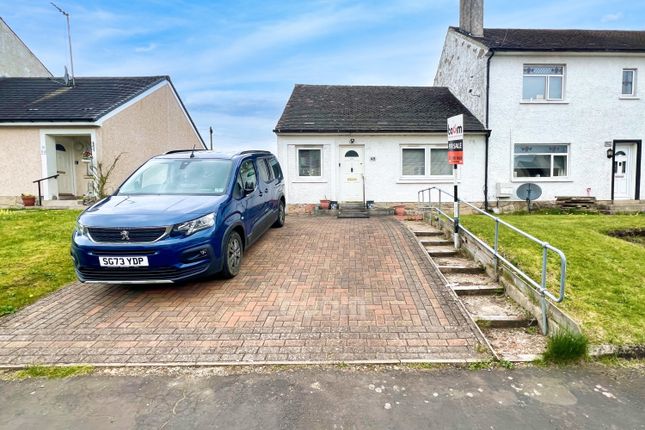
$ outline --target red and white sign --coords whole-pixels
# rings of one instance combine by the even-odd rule
[[[463,114],[447,118],[448,148],[448,163],[454,165],[463,164],[463,140],[464,136],[463,129]]]

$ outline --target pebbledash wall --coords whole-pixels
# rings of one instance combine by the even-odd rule
[[[514,190],[522,183],[530,182],[539,184],[544,192],[539,200],[552,200],[557,196],[584,196],[588,194],[600,200],[609,200],[611,196],[612,162],[607,157],[607,143],[616,140],[641,140],[645,144],[645,54],[599,53],[573,53],[496,52],[490,60],[489,119],[487,126],[491,131],[489,142],[489,200],[496,200],[496,183],[511,184]],[[434,82],[435,86],[446,86],[482,123],[486,124],[486,70],[490,53],[485,46],[449,28]],[[513,144],[569,144],[568,176],[559,179],[513,177]],[[528,102],[522,100],[523,64],[564,64],[564,100],[556,102]],[[621,97],[622,68],[637,68],[636,97],[630,98]],[[641,200],[645,194],[645,153],[641,160]]]
[[[445,133],[434,134],[344,134],[340,135],[320,134],[278,134],[278,157],[283,169],[287,185],[286,193],[287,203],[291,205],[318,203],[320,199],[339,200],[340,190],[339,145],[350,145],[350,138],[355,140],[353,145],[358,146],[364,145],[365,198],[380,203],[417,203],[417,193],[420,189],[436,186],[452,193],[453,176],[431,177],[420,179],[409,179],[401,176],[401,147],[447,148],[447,137]],[[466,133],[464,145],[464,163],[460,168],[461,197],[470,201],[483,201],[485,134]],[[322,148],[322,174],[320,178],[299,178],[297,171],[297,148]]]

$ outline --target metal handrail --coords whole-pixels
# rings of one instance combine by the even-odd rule
[[[37,183],[38,189],[38,205],[42,207],[42,199],[41,186],[41,182],[47,180],[54,178],[55,180],[59,175],[60,174],[55,174],[50,176],[38,179],[34,181],[31,182],[33,183]]]
[[[495,271],[497,272],[500,260],[513,271],[535,288],[542,298],[543,330],[546,334],[547,323],[546,318],[546,305],[545,296],[557,303],[563,302],[565,295],[566,273],[566,256],[561,250],[545,242],[497,217],[492,215],[468,202],[458,199],[458,203],[463,204],[488,217],[496,222],[493,248],[462,225],[459,221],[459,205],[456,206],[455,218],[451,216],[441,209],[442,193],[455,200],[453,195],[437,187],[431,187],[418,191],[418,205],[419,210],[426,203],[425,196],[427,191],[428,199],[428,207],[454,223],[458,224],[458,229],[462,230],[480,245],[492,253],[495,258]],[[518,234],[542,246],[542,257],[541,278],[539,283],[502,255],[499,251],[499,228],[501,224]],[[558,296],[552,294],[547,288],[547,259],[549,250],[555,252],[560,258],[560,282]],[[433,206],[432,194],[433,189],[438,192],[437,206]]]

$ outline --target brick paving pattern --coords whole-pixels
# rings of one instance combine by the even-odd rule
[[[181,285],[145,286],[100,285],[74,283],[11,316],[0,319],[0,365],[43,363],[190,363],[388,360],[411,359],[464,359],[483,358],[478,351],[478,335],[408,229],[394,218],[348,219],[290,216],[284,228],[271,230],[246,253],[241,273],[232,280],[213,279]]]

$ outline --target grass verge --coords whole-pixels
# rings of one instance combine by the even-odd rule
[[[75,279],[72,261],[69,254],[71,235],[79,212],[74,210],[0,210],[0,262],[0,315],[10,314],[67,284]]]
[[[645,247],[609,235],[611,231],[645,228],[645,215],[524,215],[502,215],[504,220],[562,250],[567,258],[566,298],[559,306],[581,322],[584,332],[592,343],[633,344],[645,344],[645,338],[645,282]],[[539,282],[541,272],[541,247],[504,227],[500,227],[500,251],[508,258]],[[480,215],[461,216],[461,224],[491,245],[494,235],[494,224],[491,219]],[[548,283],[550,291],[556,292],[559,284],[559,260],[551,252],[548,261],[549,270]]]
[[[19,380],[31,378],[38,378],[57,379],[90,374],[94,370],[94,366],[85,365],[80,366],[31,366],[15,372],[14,377]]]

